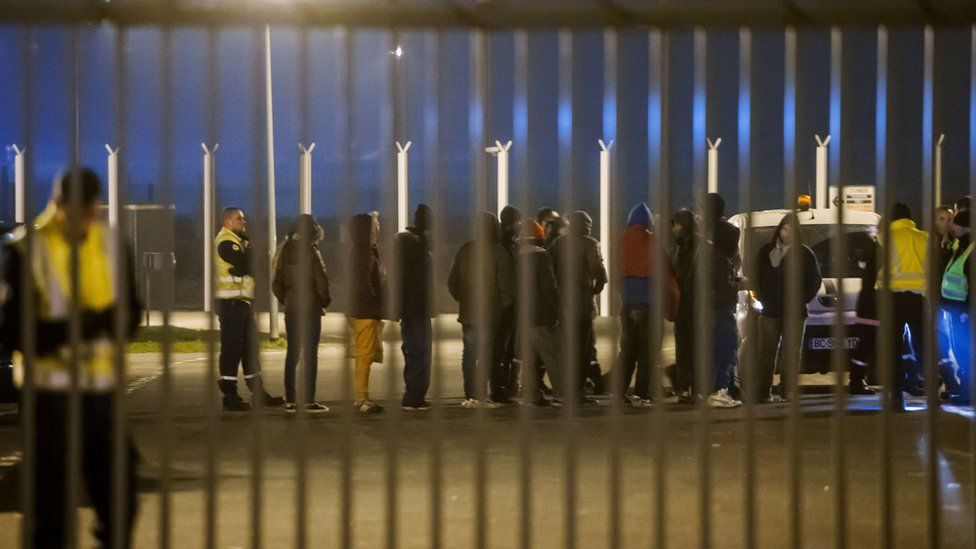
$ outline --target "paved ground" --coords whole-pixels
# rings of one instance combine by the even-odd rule
[[[453,332],[437,349],[441,398],[430,413],[405,413],[391,405],[383,415],[364,417],[350,413],[342,345],[327,339],[320,357],[319,398],[330,402],[334,412],[301,420],[278,411],[234,415],[221,413],[208,422],[207,405],[217,399],[206,356],[177,356],[171,369],[172,393],[165,399],[159,356],[133,356],[128,401],[132,429],[145,462],[136,535],[137,547],[157,547],[167,494],[171,542],[175,547],[202,547],[207,523],[207,452],[214,449],[217,461],[215,521],[218,547],[251,547],[255,488],[259,488],[258,523],[265,547],[292,547],[296,542],[297,456],[308,460],[303,484],[308,494],[305,526],[310,547],[340,547],[344,532],[356,547],[381,547],[393,536],[401,547],[431,547],[433,522],[439,523],[441,547],[474,547],[480,527],[488,547],[518,547],[525,524],[534,547],[566,547],[568,523],[580,548],[653,546],[659,529],[670,547],[697,545],[704,529],[700,504],[703,486],[707,486],[709,539],[715,547],[744,546],[746,410],[712,411],[703,425],[700,411],[688,406],[616,410],[608,405],[586,410],[568,420],[565,411],[524,407],[477,411],[460,409],[456,396],[460,395],[459,344]],[[876,397],[853,399],[843,424],[847,543],[854,548],[881,544],[881,420]],[[802,398],[802,418],[796,431],[800,450],[800,524],[804,546],[822,547],[834,544],[837,485],[832,472],[832,397],[812,394]],[[788,405],[782,404],[755,408],[755,533],[761,547],[785,547],[789,538],[790,468]],[[913,411],[890,419],[893,544],[908,547],[925,546],[928,534],[925,411]],[[947,407],[937,413],[937,461],[941,541],[948,547],[969,546],[973,537],[971,414]],[[0,547],[13,546],[18,538],[16,416],[0,413]],[[400,355],[391,342],[392,368],[375,367],[372,383],[379,401],[398,394]],[[280,393],[282,352],[264,354],[265,371],[272,392]],[[163,450],[169,451],[174,480],[166,487],[160,482]],[[707,424],[708,481],[702,476],[700,435]],[[478,509],[478,470],[483,470],[485,508]],[[610,355],[610,339],[601,339],[601,357]],[[570,489],[573,521],[567,521],[567,485]],[[439,521],[430,502],[439,491]],[[253,467],[255,451],[261,452],[259,477]],[[87,529],[92,513],[82,510],[82,525]],[[351,513],[347,529],[342,528],[344,507]],[[619,460],[619,475],[612,476],[614,459]],[[663,524],[655,519],[662,502]]]

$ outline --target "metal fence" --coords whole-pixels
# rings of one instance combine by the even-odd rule
[[[352,546],[370,543],[393,546],[637,546],[878,545],[886,548],[906,540],[931,546],[976,545],[976,491],[972,411],[940,409],[938,341],[942,319],[937,298],[926,300],[923,331],[925,395],[909,415],[896,414],[890,400],[900,346],[892,327],[897,313],[891,292],[879,292],[878,380],[884,391],[877,399],[851,399],[843,383],[851,357],[841,342],[851,335],[842,274],[828,306],[833,308],[830,397],[814,401],[800,397],[800,353],[784,352],[781,379],[789,399],[785,405],[755,405],[758,355],[754,314],[740,325],[738,376],[745,406],[727,416],[692,395],[693,405],[665,405],[668,262],[655,261],[645,331],[653,407],[632,410],[619,393],[592,408],[568,397],[562,410],[536,409],[526,400],[537,387],[527,335],[539,297],[522,291],[529,267],[519,262],[520,295],[515,299],[523,360],[522,407],[458,411],[458,396],[448,389],[459,332],[452,324],[434,320],[431,412],[419,420],[396,406],[402,365],[394,329],[384,341],[386,414],[361,419],[345,404],[352,401],[354,341],[340,323],[341,354],[321,360],[338,369],[337,410],[324,421],[299,409],[292,421],[257,404],[247,416],[247,427],[219,412],[216,316],[208,307],[206,368],[191,375],[174,349],[173,300],[155,304],[162,318],[158,398],[152,413],[128,414],[126,313],[113,316],[115,345],[112,456],[114,543],[121,545],[129,472],[123,466],[129,431],[153,450],[155,499],[143,494],[136,543],[222,545],[232,534],[219,511],[224,504],[247,515],[232,526],[247,529],[250,546]],[[605,128],[619,128],[635,115],[618,106],[617,91],[628,79],[646,79],[646,190],[661,244],[666,241],[679,181],[671,181],[673,34],[691,29],[693,74],[690,131],[696,208],[711,187],[709,152],[719,147],[706,132],[706,56],[711,31],[738,27],[736,192],[740,211],[750,212],[755,199],[751,145],[755,104],[753,28],[783,29],[783,209],[792,211],[802,190],[795,157],[810,139],[796,133],[797,28],[829,32],[829,132],[836,146],[845,123],[840,111],[843,37],[847,31],[876,31],[875,156],[878,211],[886,215],[899,197],[887,184],[890,111],[895,108],[921,109],[921,226],[931,227],[940,189],[933,107],[935,33],[976,21],[976,8],[965,2],[782,2],[650,4],[634,2],[397,2],[297,3],[146,2],[4,3],[0,22],[21,25],[22,120],[31,121],[37,108],[34,84],[42,70],[31,50],[39,26],[105,22],[117,26],[115,96],[126,98],[127,42],[132,26],[153,24],[163,31],[157,62],[162,88],[161,204],[172,204],[176,193],[167,160],[173,157],[173,26],[200,26],[208,29],[206,74],[217,74],[217,32],[226,25],[253,28],[255,49],[238,53],[270,71],[265,24],[296,27],[300,37],[298,120],[310,113],[308,41],[311,28],[340,28],[341,64],[335,78],[346,106],[355,105],[354,56],[356,34],[366,28],[386,29],[392,50],[406,30],[421,30],[435,61],[422,76],[436,92],[423,116],[427,149],[410,149],[428,162],[435,234],[450,230],[443,221],[451,210],[500,211],[509,201],[489,179],[508,169],[506,141],[490,135],[491,33],[514,31],[514,205],[531,206],[527,140],[531,32],[558,29],[558,130],[560,210],[573,210],[582,191],[574,174],[575,32],[596,29],[603,33]],[[448,202],[442,173],[444,32],[469,32],[471,80],[468,141],[474,199],[464,206]],[[37,441],[48,434],[34,429],[39,400],[32,375],[38,341],[35,299],[21,300],[24,379],[20,406],[23,438],[20,480],[21,544],[31,546],[35,520]],[[68,328],[72,380],[67,399],[66,504],[70,545],[81,545],[85,535],[74,510],[84,498],[84,397],[78,379],[86,319],[81,304],[73,300]],[[620,253],[616,245],[626,205],[619,203],[616,155],[632,143],[607,145],[605,186],[598,224],[611,282],[601,312],[619,314]],[[891,25],[922,29],[922,104],[893,104],[889,92]],[[253,202],[267,208],[267,234],[254,261],[259,291],[270,304],[269,330],[275,333],[278,316],[267,273],[276,249],[274,159],[252,163]],[[702,384],[713,375],[716,311],[706,297],[694,298],[695,381]],[[406,166],[390,153],[384,168],[382,239],[404,226]],[[789,254],[783,347],[804,347],[799,259]],[[921,492],[912,510],[898,509],[900,433],[918,442],[921,480],[914,476],[904,485]],[[388,142],[407,145],[403,66],[391,55]],[[972,27],[970,52],[947,52],[969,58],[969,136],[949,136],[969,143],[969,195],[976,195],[976,29]],[[585,251],[571,246],[555,269],[567,318],[587,317],[570,271]],[[951,459],[970,463],[957,482],[946,478],[945,438],[951,417],[964,417],[971,446]],[[647,32],[648,66],[640,75],[621,72],[621,32]],[[31,122],[23,124],[25,213],[45,200],[32,176],[37,133]],[[358,211],[349,140],[339,154],[342,164],[337,202],[343,223]],[[492,332],[481,328],[467,345],[477,346],[476,395],[485,398],[493,361]],[[127,101],[117,101],[113,133],[120,177],[127,170],[125,147],[140,138],[129,131]],[[768,444],[782,448],[784,475],[778,497],[762,495]],[[588,348],[586,323],[563,322],[559,334],[566,357],[583,356]],[[200,84],[207,98],[206,157],[219,141],[215,77]],[[166,258],[178,246],[174,216],[154,220],[155,251]],[[597,322],[605,362],[617,357],[620,318]],[[563,374],[565,394],[573,397],[586,360],[567,359],[546,367]],[[694,296],[711,296],[712,259],[705,253],[696,265]],[[178,522],[181,490],[203,495],[191,527]],[[348,292],[357,275],[343,254],[337,252],[329,271],[344,275],[333,293]],[[381,460],[379,489],[364,490],[356,468],[373,458]],[[818,202],[831,181],[845,197],[837,160],[819,167]],[[830,271],[843,274],[849,242],[839,236],[828,243]],[[473,297],[480,326],[494,322],[490,289],[481,286]],[[273,140],[269,110],[255,101],[251,134]],[[852,483],[852,460],[873,460],[875,487]],[[221,486],[237,482],[240,475],[248,482],[246,505],[221,500]],[[850,209],[824,203],[812,212],[831,216],[834,236],[841,234]],[[186,448],[194,445],[199,457],[199,483],[185,487]],[[248,466],[244,474],[225,464],[224,446],[244,452]],[[472,482],[451,486],[460,453],[468,457]],[[126,263],[114,263],[115,294],[127,295]],[[34,265],[36,230],[25,224],[26,265]],[[741,250],[755,250],[752,215],[743,223]],[[73,294],[81,290],[79,247],[71,251]],[[898,530],[906,512],[917,517],[925,536]],[[152,279],[173,294],[175,270],[163,268]],[[350,107],[337,117],[341,133],[352,134],[356,123]],[[14,291],[29,297],[37,292],[28,268]],[[278,457],[285,446],[295,474],[282,482]],[[255,70],[251,91],[272,98],[263,73]],[[286,539],[268,537],[283,516],[293,521]],[[327,456],[312,455],[312,437],[330,437]],[[458,491],[470,491],[470,514],[455,512]],[[254,138],[252,158],[266,158],[274,145]],[[75,114],[79,73],[64,81]],[[831,488],[825,497],[812,492],[811,470]],[[380,513],[382,534],[355,526]],[[482,249],[475,259],[478,272],[491,268],[491,253]],[[434,255],[433,273],[447,273],[450,256]],[[63,54],[77,67],[77,30]],[[755,273],[760,257],[745,252],[742,270]],[[673,472],[690,464],[692,483],[674,481]],[[75,131],[68,166],[82,164]],[[859,436],[871,437],[877,447],[848,449]],[[927,276],[927,295],[938,296],[941,279]],[[725,443],[731,428],[737,460],[727,460]],[[929,241],[929,273],[937,272],[935,242]],[[206,215],[217,216],[221,203],[208,195]],[[121,185],[110,218],[128,202]],[[946,520],[947,491],[961,502]],[[891,269],[881,268],[880,288],[891,287]],[[596,513],[603,528],[597,537],[587,530]],[[507,160],[492,169],[486,148]],[[306,121],[300,131],[303,145],[314,141]],[[390,302],[413,290],[393,285]],[[881,265],[891,265],[892,248],[884,245]],[[595,508],[587,499],[596,491],[607,498]],[[621,367],[615,366],[608,382],[618,388]],[[591,483],[603,473],[607,484],[591,492]],[[879,237],[889,243],[890,226],[882,222]],[[200,179],[215,177],[213,164],[206,164]],[[125,249],[125,230],[118,230],[116,246]],[[302,206],[320,197],[303,190]],[[595,439],[602,441],[597,459],[590,456]],[[540,482],[543,470],[562,474]],[[497,483],[516,490],[499,496]],[[227,443],[233,432],[247,443]],[[203,240],[215,236],[208,221]],[[200,438],[187,441],[188,425]],[[828,501],[829,513],[812,507]],[[283,498],[294,511],[280,512]],[[764,514],[786,519],[762,522]]]

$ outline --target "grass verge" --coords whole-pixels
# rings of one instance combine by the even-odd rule
[[[170,326],[169,331],[170,351],[174,353],[203,353],[208,351],[211,340],[215,350],[219,350],[219,330],[199,330],[175,327]],[[135,335],[127,346],[127,353],[158,353],[163,351],[164,330],[163,326],[151,326],[149,327],[139,327]],[[283,350],[287,348],[286,338],[282,337],[272,342],[268,333],[263,332],[258,334],[262,350]]]

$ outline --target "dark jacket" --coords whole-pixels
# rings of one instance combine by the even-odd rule
[[[559,295],[551,259],[546,250],[536,243],[529,241],[524,241],[520,247],[519,284],[523,286],[528,314],[527,318],[529,326],[553,326],[559,321]]]
[[[324,314],[324,310],[331,304],[328,275],[320,251],[312,238],[302,238],[297,231],[292,231],[276,255],[274,263],[275,268],[272,286],[272,290],[276,298],[284,305],[285,313],[295,313]]]
[[[458,321],[464,324],[479,324],[479,317],[490,323],[499,317],[502,310],[513,304],[515,295],[514,264],[512,256],[499,242],[499,224],[495,215],[485,211],[479,218],[476,228],[477,233],[476,238],[462,245],[455,257],[448,280],[448,288],[451,295],[459,304]],[[479,311],[481,305],[485,308]]]
[[[2,272],[3,282],[0,291],[7,296],[0,298],[0,345],[8,352],[24,350],[21,310],[22,304],[21,279],[22,269],[29,268],[19,247],[9,243],[4,246]],[[122,305],[126,305],[125,312],[125,335],[127,339],[133,336],[141,319],[141,306],[136,290],[134,268],[129,246],[124,246],[124,257],[126,278],[124,298],[117,301],[115,306],[104,310],[80,310],[81,338],[85,341],[106,337],[115,339],[115,317],[122,312]],[[69,343],[69,321],[44,321],[35,318],[34,337],[37,356],[49,355]],[[39,304],[35,304],[36,311]]]
[[[569,234],[559,237],[550,248],[558,285],[563,295],[563,318],[573,320],[591,319],[596,317],[598,311],[595,296],[602,292],[608,278],[599,247],[598,241],[591,237],[592,220],[586,212],[576,211],[570,215]]]
[[[397,234],[394,241],[394,294],[396,300],[394,315],[395,319],[414,318],[431,318],[433,310],[431,301],[433,297],[431,270],[432,259],[427,238],[423,232],[415,227],[407,227],[405,231]]]
[[[675,241],[672,255],[672,259],[676,280],[680,293],[680,297],[677,315],[677,319],[692,319],[694,310],[695,280],[694,274],[695,262],[699,238],[697,218],[690,210],[681,210],[674,215],[673,222],[682,225],[683,231]]]
[[[650,211],[645,203],[640,203],[632,209],[628,217],[628,226],[621,237],[620,244],[620,289],[622,305],[626,307],[633,305],[648,305],[651,300],[652,286],[651,282],[657,269],[657,261],[663,261],[664,287],[665,301],[663,310],[666,319],[674,321],[678,308],[680,295],[668,252],[659,249],[655,236],[651,231],[652,219]]]
[[[349,300],[347,316],[358,319],[383,319],[386,290],[386,274],[379,258],[379,253],[373,237],[373,216],[369,214],[357,214],[350,220],[349,231],[352,243],[349,254],[349,273],[351,277],[348,284]]]
[[[810,248],[797,242],[791,248],[778,267],[774,267],[769,256],[775,245],[773,241],[761,247],[758,253],[758,273],[757,296],[763,305],[762,315],[782,320],[786,311],[786,295],[789,287],[786,279],[788,264],[791,260],[791,254],[800,254],[798,265],[803,275],[799,285],[799,296],[798,311],[802,319],[808,316],[806,304],[816,296],[822,281],[816,256]]]
[[[877,311],[877,292],[876,287],[878,271],[878,262],[882,249],[876,238],[874,238],[871,245],[865,247],[860,262],[864,264],[864,270],[861,281],[861,285],[856,304],[856,319],[860,321],[877,321],[879,317]]]

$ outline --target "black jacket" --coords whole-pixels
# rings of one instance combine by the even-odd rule
[[[877,291],[875,287],[877,282],[878,268],[878,259],[883,252],[880,244],[875,237],[870,245],[865,247],[860,262],[864,264],[864,270],[861,280],[861,285],[856,304],[856,317],[865,320],[878,320],[877,305]]]
[[[285,312],[292,313],[306,312],[322,314],[331,303],[328,275],[320,252],[316,245],[298,240],[289,240],[282,247],[276,259],[272,290],[277,299],[283,303]]]
[[[431,269],[432,258],[427,239],[423,232],[413,227],[407,227],[405,231],[397,234],[394,241],[394,271],[392,291],[396,301],[394,315],[395,319],[416,318],[431,318],[433,314],[433,295]]]
[[[564,295],[562,300],[563,310],[563,318],[573,320],[591,319],[597,316],[596,296],[601,293],[608,280],[598,241],[590,236],[592,220],[583,212],[573,212],[571,221],[569,234],[559,237],[549,249],[552,259],[557,282]]]
[[[802,277],[799,287],[799,297],[800,301],[797,308],[801,318],[806,318],[808,314],[806,304],[816,296],[822,281],[817,259],[813,251],[805,245],[794,244],[788,254],[782,260],[778,267],[774,267],[769,256],[775,245],[771,242],[759,248],[758,257],[758,278],[757,291],[758,297],[763,305],[762,315],[779,319],[784,317],[787,308],[785,303],[788,285],[786,279],[788,264],[791,260],[790,254],[800,254],[798,265],[802,272]]]
[[[551,259],[545,249],[534,243],[523,243],[519,251],[519,275],[520,295],[525,297],[525,302],[520,305],[527,308],[528,314],[527,318],[529,326],[552,326],[559,321],[559,295]]]
[[[476,238],[462,245],[455,257],[448,280],[448,288],[451,295],[459,304],[458,321],[464,324],[478,325],[484,322],[494,323],[500,316],[502,310],[512,305],[515,297],[514,264],[512,256],[499,242],[499,225],[495,215],[485,211],[479,219]]]

